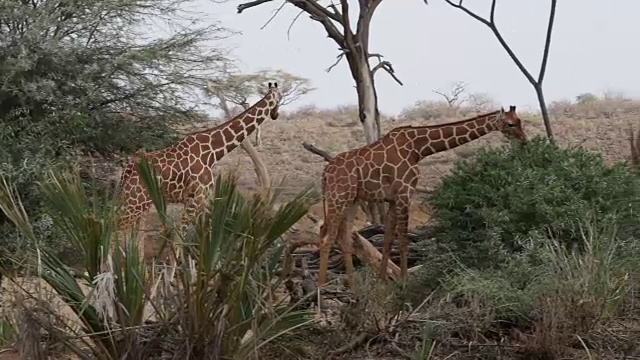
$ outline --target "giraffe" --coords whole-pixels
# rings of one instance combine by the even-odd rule
[[[329,160],[324,169],[322,180],[324,211],[325,220],[322,226],[318,243],[320,254],[320,267],[317,284],[322,285],[326,283],[330,241],[337,241],[341,248],[349,283],[353,282],[352,242],[350,236],[350,231],[358,206],[358,202],[389,203],[385,218],[385,233],[383,243],[383,256],[379,275],[386,279],[387,265],[393,240],[397,237],[400,243],[400,278],[406,278],[408,249],[409,241],[407,236],[410,202],[419,177],[418,163],[421,159],[432,154],[451,149],[474,140],[494,131],[499,131],[507,137],[526,142],[527,138],[523,130],[521,119],[516,115],[516,106],[510,106],[509,111],[505,113],[504,108],[461,121],[429,126],[404,126],[394,128],[377,141],[362,147],[341,153]]]
[[[268,118],[275,120],[280,116],[278,112],[281,95],[276,83],[268,82],[268,90],[263,98],[237,116],[215,127],[186,135],[175,144],[165,148],[149,152],[137,151],[123,168],[120,184],[120,194],[124,207],[118,228],[120,232],[133,224],[139,224],[141,218],[149,209],[152,203],[150,195],[137,169],[137,161],[143,156],[154,167],[159,177],[160,185],[167,202],[184,204],[180,231],[185,232],[189,223],[198,210],[204,207],[207,194],[214,182],[212,170],[213,165],[238,146]],[[142,254],[143,245],[139,244],[139,248]]]

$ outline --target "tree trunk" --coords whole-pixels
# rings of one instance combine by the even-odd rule
[[[352,76],[356,84],[356,88],[358,96],[359,110],[359,118],[363,128],[365,137],[367,144],[373,143],[380,138],[379,117],[379,113],[377,103],[377,95],[374,81],[368,59],[368,55],[359,50],[358,53],[348,52],[346,55],[350,68]],[[358,50],[362,49],[358,46]]]
[[[534,84],[534,88],[536,93],[540,108],[546,132],[547,135],[551,142],[554,142],[553,134],[552,130],[548,111],[541,84]]]
[[[358,96],[359,112],[359,118],[363,127],[366,143],[370,144],[376,141],[381,137],[380,120],[380,116],[377,104],[377,93],[375,87],[374,75],[369,64],[369,55],[359,46],[355,46],[355,48],[345,54],[349,64],[352,76],[356,84],[356,88]],[[382,224],[386,210],[385,203],[369,203],[363,208],[367,208],[366,214],[372,224]]]

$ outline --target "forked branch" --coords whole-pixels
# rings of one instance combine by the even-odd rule
[[[382,60],[384,56],[380,54],[376,53],[370,53],[368,58],[375,57],[380,62],[371,70],[374,75],[377,70],[381,69],[385,70],[398,84],[402,86],[403,84],[395,74],[395,71],[390,61],[384,60]]]
[[[488,27],[492,32],[505,51],[534,88],[536,92],[540,106],[547,134],[549,139],[553,140],[552,132],[548,113],[542,89],[542,84],[546,71],[551,42],[551,39],[556,12],[557,0],[550,0],[550,10],[548,20],[542,59],[539,72],[536,79],[524,65],[508,44],[497,27],[495,19],[495,15],[497,0],[491,0],[491,5],[488,18],[482,17],[463,5],[463,0],[444,0],[447,4],[462,11],[466,14]]]

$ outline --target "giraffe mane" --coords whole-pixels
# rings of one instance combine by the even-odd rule
[[[496,111],[489,112],[482,114],[477,115],[477,116],[461,120],[439,124],[418,126],[410,125],[402,126],[394,128],[394,130],[404,129],[425,128],[434,128],[432,129],[448,126],[457,125],[476,120],[500,112],[500,110],[494,110]]]

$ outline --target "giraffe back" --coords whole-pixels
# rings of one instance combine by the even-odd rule
[[[391,200],[399,191],[407,191],[407,186],[414,187],[417,183],[418,170],[416,166],[419,160],[418,154],[414,152],[409,136],[401,129],[394,129],[374,143],[338,154],[327,163],[323,175],[323,187],[325,193],[335,191],[344,194],[348,197],[371,201]]]

